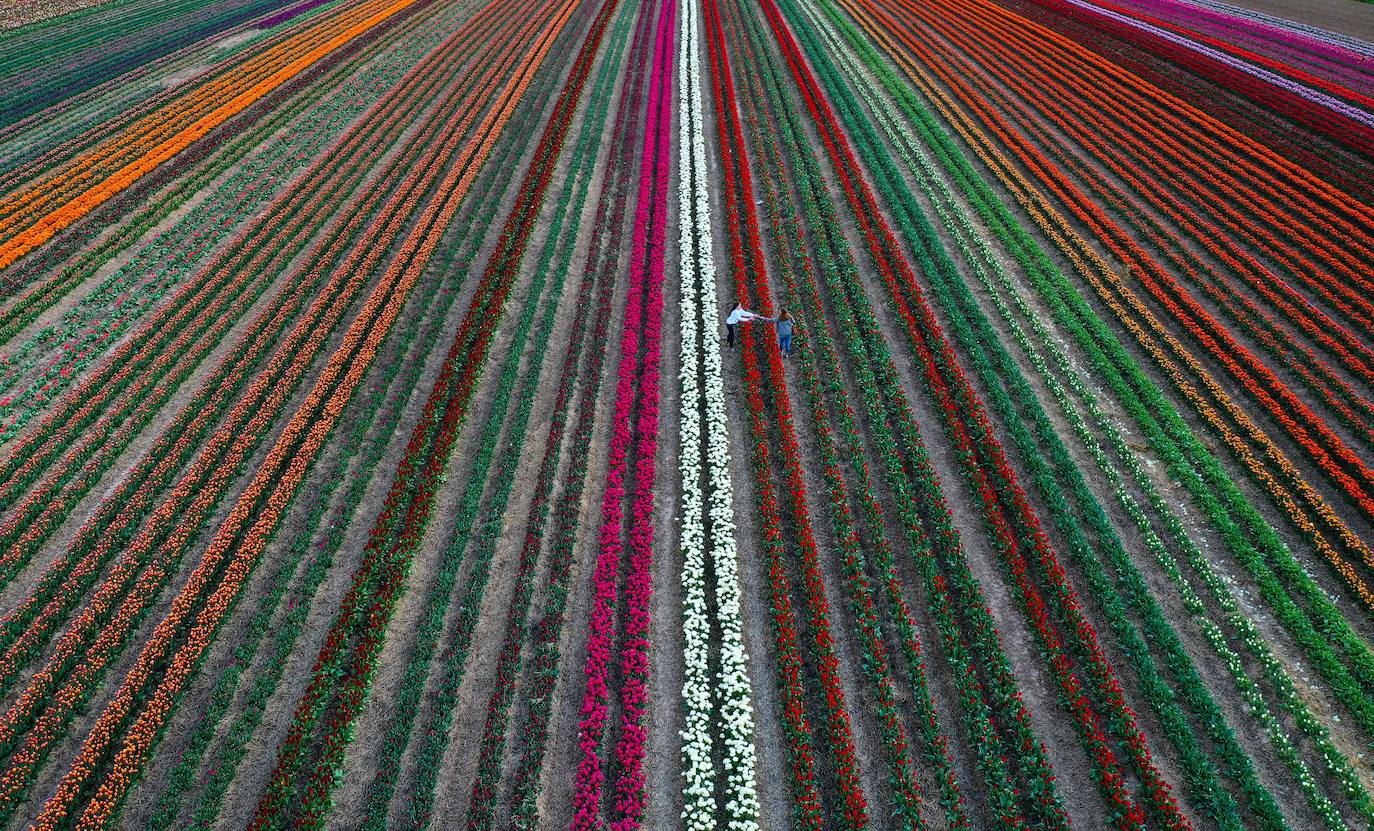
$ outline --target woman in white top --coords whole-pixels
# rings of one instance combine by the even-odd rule
[[[735,341],[736,325],[761,317],[761,316],[745,309],[741,303],[737,303],[733,310],[728,315],[725,322],[727,330],[727,345],[733,348]]]

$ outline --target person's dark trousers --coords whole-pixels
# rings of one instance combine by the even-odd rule
[[[790,352],[792,337],[791,335],[785,335],[779,337],[781,352],[785,355],[790,355]]]
[[[735,341],[735,334],[736,324],[726,324],[728,334],[727,337],[727,345],[733,348]]]

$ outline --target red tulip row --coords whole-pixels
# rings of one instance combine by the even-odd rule
[[[780,477],[786,484],[785,506],[790,516],[790,535],[801,555],[802,591],[807,634],[806,647],[814,655],[824,703],[822,717],[832,773],[846,828],[866,828],[871,817],[839,670],[839,664],[821,572],[818,546],[811,525],[801,455],[779,352],[771,335],[759,339],[748,325],[742,327],[746,387],[754,445],[751,452],[768,571],[785,732],[787,736],[796,822],[804,828],[820,827],[822,811],[803,684],[798,613],[791,606],[783,509],[774,490],[769,438],[774,421],[780,434]],[[714,1],[704,3],[721,158],[726,183],[725,208],[735,288],[742,303],[764,311],[772,305],[765,268],[751,176],[737,112],[733,76],[718,7]],[[765,376],[771,402],[765,402]],[[918,800],[913,786],[907,794]],[[919,823],[919,816],[905,818]],[[907,749],[899,748],[899,760]]]
[[[36,590],[4,620],[0,678],[8,683],[63,620],[109,559],[125,545],[124,554],[83,614],[84,626],[67,630],[58,655],[73,655],[122,599],[140,570],[152,569],[164,578],[171,573],[186,543],[279,411],[280,404],[307,370],[311,361],[348,306],[347,300],[366,286],[366,273],[345,268],[334,271],[332,279],[267,367],[233,409],[208,446],[198,446],[206,430],[234,400],[231,394],[244,387],[266,352],[250,330],[241,348],[257,360],[243,363],[225,362],[220,378],[212,378],[205,394],[181,412],[178,422],[197,429],[166,433],[80,531],[65,555],[53,564]],[[387,192],[379,188],[334,240],[334,249],[307,275],[296,272],[288,282],[298,288],[282,297],[292,305],[269,307],[258,321],[264,326],[280,314],[282,326],[294,316],[290,312],[309,298],[304,292],[323,285],[323,265],[331,262],[353,236],[371,204]],[[412,169],[422,150],[437,158],[423,131],[395,163],[394,171]],[[163,489],[192,454],[198,454],[192,467],[180,477],[175,492],[156,509],[149,523],[140,529],[139,522],[152,508]],[[385,214],[399,216],[405,191],[392,200]],[[25,699],[35,704],[43,698],[43,689],[31,687]],[[179,545],[164,544],[163,534],[178,532]],[[469,90],[471,101],[481,98],[485,87]],[[413,177],[408,192],[415,193],[423,184]]]
[[[910,29],[865,0],[849,6],[869,17],[866,25],[893,55],[897,41],[932,72],[906,64],[909,76],[929,94],[1074,265],[1180,393],[1236,455],[1302,535],[1349,581],[1356,575],[1321,526],[1334,532],[1337,544],[1353,547],[1363,544],[1302,478],[1294,465],[1143,304],[1060,213],[1035,192],[1036,187],[1010,168],[1011,161],[989,146],[995,138],[1006,146],[1079,222],[1088,223],[1092,206],[1018,133],[1008,128],[1000,115],[968,87],[967,74],[944,66],[948,50],[928,48]],[[1370,652],[1313,580],[1274,536],[1266,548],[1272,567],[1250,547],[1238,549],[1236,554],[1260,583],[1265,598],[1284,625],[1294,633],[1340,701],[1364,723],[1370,717],[1367,691],[1374,676]],[[1124,262],[1135,262],[1124,253],[1133,242],[1116,237],[1106,240],[1111,251]],[[975,116],[967,116],[933,85],[938,77]],[[1243,502],[1238,509],[1250,511],[1261,537],[1273,531]],[[1318,515],[1315,521],[1301,502]]]
[[[0,567],[10,574],[44,543],[105,470],[172,395],[177,386],[269,285],[280,269],[330,217],[324,206],[350,192],[368,171],[368,159],[395,140],[434,92],[443,75],[428,70],[440,64],[430,60],[343,141],[344,151],[313,167],[305,181],[313,184],[288,193],[171,300],[169,317],[147,323],[86,381],[64,398],[60,406],[21,440],[0,469],[0,499],[14,499],[37,478],[39,483],[0,524]],[[155,492],[142,489],[155,467],[164,469],[150,481],[165,482],[177,461],[193,449],[229,402],[233,391],[271,350],[301,304],[322,284],[301,281],[305,271],[298,269],[280,292],[203,385],[198,396],[163,433],[159,452],[149,454],[87,525],[87,537],[110,537],[111,523],[129,524],[142,516]],[[386,191],[376,190],[351,205],[341,219],[344,229],[322,255],[334,260]],[[490,35],[491,15],[480,15],[471,26],[435,55],[437,62],[467,55],[471,45]],[[65,583],[73,562],[70,556],[53,563],[36,595],[41,603],[56,585]],[[412,156],[424,147],[423,139],[410,146]],[[437,127],[430,125],[424,135],[437,134]],[[456,116],[461,98],[451,103]]]
[[[905,328],[927,385],[940,406],[945,429],[959,451],[961,466],[983,501],[988,525],[1011,577],[1022,595],[1024,609],[1047,654],[1065,701],[1074,713],[1083,739],[1096,759],[1103,793],[1113,804],[1112,814],[1123,827],[1136,827],[1145,820],[1126,789],[1114,755],[1098,722],[1096,706],[1104,707],[1111,730],[1121,736],[1145,791],[1144,800],[1159,821],[1170,828],[1191,827],[1152,759],[1148,745],[1124,699],[1117,677],[1096,636],[995,436],[982,405],[959,366],[943,333],[864,180],[844,136],[771,0],[763,6],[832,159],[888,291],[890,302]],[[1094,683],[1085,688],[1070,656],[1079,652]],[[1049,600],[1034,583],[1037,564]],[[1054,620],[1057,616],[1068,630],[1067,643]]]
[[[875,380],[868,361],[875,361],[895,377],[890,356],[870,357],[857,334],[876,322],[857,323],[844,304],[836,304],[837,327],[851,349],[859,389],[902,520],[930,591],[942,600],[933,604],[959,696],[964,725],[1000,828],[1019,828],[1027,821],[1008,768],[1009,759],[1024,770],[1037,819],[1049,827],[1064,827],[1068,819],[1055,794],[1054,778],[1039,740],[1035,738],[986,607],[980,599],[968,607],[976,628],[987,634],[975,644],[981,655],[976,660],[954,617],[945,582],[935,575],[930,544],[907,490],[925,488],[935,527],[947,529],[936,541],[957,541],[948,512],[933,476],[909,480],[898,458],[902,455],[888,428],[877,389],[895,382]],[[938,773],[948,823],[954,828],[967,825],[962,795],[952,770],[947,743],[925,685],[925,664],[919,637],[895,570],[861,437],[826,326],[810,258],[799,250],[796,274],[785,268],[792,309],[805,308],[807,338],[800,351],[810,397],[819,395],[807,344],[813,342],[858,484],[865,539],[871,540],[888,610],[901,636],[901,649],[907,658],[926,759]],[[839,225],[812,152],[798,137],[799,125],[773,67],[773,55],[747,49],[745,55],[751,66],[762,67],[772,86],[779,121],[757,116],[756,74],[751,72],[746,106],[760,149],[776,182],[801,181],[798,190],[813,228],[834,228]],[[855,264],[846,247],[834,247],[831,233],[815,234],[819,268],[838,297],[845,293],[836,272],[844,271],[847,280],[856,280]],[[790,204],[783,202],[773,220],[775,246],[783,251],[805,237]],[[773,139],[780,131],[800,172],[789,179]],[[1002,712],[998,720],[1020,738],[1002,747],[992,715],[994,699]],[[987,670],[993,689],[983,690],[977,679],[979,663]],[[955,579],[967,588],[977,587],[970,574]],[[905,435],[919,453],[919,436],[913,430]],[[769,187],[770,212],[775,208]]]
[[[629,831],[639,828],[644,806],[643,746],[648,654],[650,575],[653,551],[653,495],[658,424],[660,346],[663,303],[664,251],[667,217],[671,110],[676,16],[676,0],[666,0],[659,8],[644,117],[645,126],[629,263],[629,279],[605,490],[602,497],[598,556],[593,578],[593,603],[586,652],[578,746],[580,753],[574,783],[572,829],[604,828],[602,750],[611,694],[616,693],[620,707],[619,737],[615,746],[616,775],[609,813],[614,829]],[[612,658],[619,629],[619,691],[611,690]],[[622,571],[625,587],[623,604],[617,598]],[[623,502],[630,496],[628,516]],[[645,15],[654,7],[646,3]]]
[[[464,146],[390,267],[317,380],[315,388],[292,419],[213,540],[203,560],[149,640],[113,700],[105,708],[72,767],[40,815],[36,828],[52,828],[72,812],[88,781],[107,761],[112,765],[81,815],[78,828],[106,827],[141,768],[182,691],[277,526],[284,511],[349,399],[471,184],[481,164],[553,41],[549,39],[516,70],[475,132],[477,140]],[[569,4],[547,27],[556,34],[567,21],[573,7]],[[144,705],[120,740],[120,730],[140,703]],[[447,407],[445,422],[456,425],[461,411]],[[437,178],[439,165],[427,169],[427,175]],[[455,136],[446,151],[458,150]],[[452,361],[440,384],[446,386]]]

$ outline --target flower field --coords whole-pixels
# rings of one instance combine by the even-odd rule
[[[7,829],[634,829],[1335,831],[1374,827],[1374,5],[1332,0],[22,0],[0,15],[0,613],[0,827]],[[725,329],[736,303],[759,316]]]

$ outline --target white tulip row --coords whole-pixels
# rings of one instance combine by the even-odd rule
[[[719,338],[715,320],[715,274],[711,249],[710,207],[707,186],[700,64],[698,53],[699,10],[696,2],[689,0],[679,33],[678,93],[680,130],[679,159],[681,318],[681,423],[683,502],[681,541],[683,556],[685,675],[683,694],[686,713],[682,752],[684,772],[684,826],[691,831],[711,831],[723,825],[735,831],[757,831],[759,809],[755,778],[756,758],[750,684],[742,632],[740,596]],[[710,665],[712,623],[706,597],[707,556],[714,568],[717,621],[720,632],[720,675],[713,680]],[[718,713],[722,729],[725,805],[718,805],[712,722]]]

